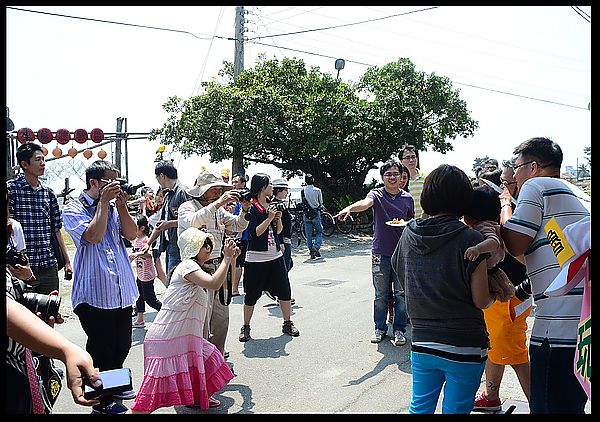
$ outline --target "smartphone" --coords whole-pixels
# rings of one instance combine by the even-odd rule
[[[99,372],[99,375],[102,381],[102,386],[98,388],[92,387],[86,378],[85,380],[84,397],[87,399],[94,399],[105,396],[122,393],[133,389],[131,372],[130,368],[123,368],[119,369],[109,370]]]

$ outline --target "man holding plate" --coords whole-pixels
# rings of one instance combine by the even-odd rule
[[[371,338],[371,343],[380,343],[387,335],[388,329],[386,320],[389,286],[393,283],[394,301],[393,331],[394,335],[393,344],[399,346],[406,344],[405,334],[407,317],[404,294],[400,287],[398,279],[391,266],[391,259],[403,229],[403,224],[395,224],[391,222],[403,220],[407,221],[415,217],[414,201],[411,195],[399,186],[405,186],[410,175],[409,170],[396,159],[390,159],[381,166],[380,171],[384,186],[372,189],[365,198],[346,207],[333,217],[345,222],[351,212],[360,212],[372,208],[373,212],[372,274],[375,292],[374,305],[374,315],[375,330]]]

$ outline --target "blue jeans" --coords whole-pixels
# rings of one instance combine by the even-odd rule
[[[169,286],[172,273],[173,269],[181,262],[180,252],[176,242],[170,241],[167,246],[165,253],[165,260],[167,276],[167,280],[166,287]]]
[[[372,253],[372,272],[373,284],[375,292],[374,305],[374,318],[375,328],[382,331],[387,332],[387,316],[389,289],[391,283],[393,285],[394,297],[394,308],[393,331],[401,330],[404,334],[406,330],[407,312],[406,314],[405,296],[400,287],[399,281],[391,266],[391,257]]]
[[[313,220],[309,220],[306,216],[303,216],[304,222],[304,226],[306,237],[306,245],[310,252],[313,248],[319,250],[322,244],[323,233],[323,229],[321,219],[321,215],[320,211],[317,211],[317,216]],[[316,236],[313,244],[313,226],[315,230]]]
[[[550,347],[546,339],[541,346],[533,345],[529,346],[531,373],[531,394],[529,407],[531,414],[583,414],[587,400],[587,396],[574,374],[573,365],[575,353],[575,347]]]
[[[444,387],[444,396],[442,406],[442,414],[469,414],[473,408],[475,396],[480,384],[486,361],[480,363],[460,362],[450,360],[433,355],[411,351],[412,383],[412,397],[408,413],[415,414],[434,414],[442,387]]]

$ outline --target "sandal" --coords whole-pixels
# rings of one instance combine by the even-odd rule
[[[145,328],[145,321],[136,321],[132,323],[132,327],[137,328]]]
[[[209,407],[211,408],[215,408],[220,406],[220,401],[216,399],[211,396],[210,398],[209,396]]]

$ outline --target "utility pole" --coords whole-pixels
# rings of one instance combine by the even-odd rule
[[[118,170],[121,175],[121,159],[122,149],[121,138],[120,134],[122,131],[123,118],[118,116],[117,121],[116,129],[117,135],[115,139],[115,155],[113,159],[113,163]]]
[[[124,127],[125,137],[124,141],[125,145],[125,172],[123,177],[127,179],[127,181],[129,177],[128,154],[128,145],[127,124],[127,118],[124,118]]]
[[[235,23],[235,41],[234,64],[234,84],[238,76],[244,69],[244,34],[245,12],[243,6],[236,6]],[[232,167],[232,175],[237,173],[241,174],[245,174],[245,170],[243,160],[243,155],[238,147],[234,144],[233,148]],[[236,139],[235,135],[238,124],[234,121],[233,123],[234,139]]]

